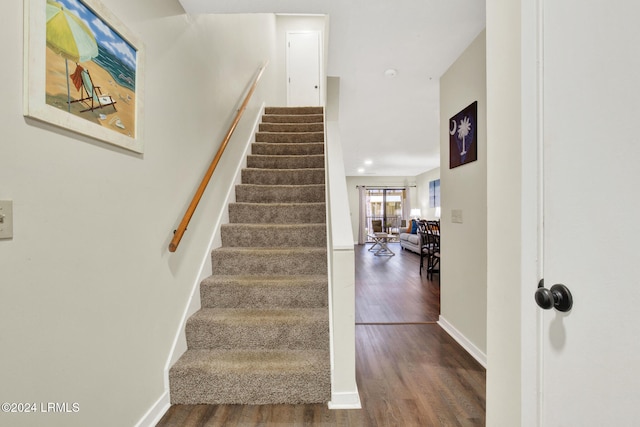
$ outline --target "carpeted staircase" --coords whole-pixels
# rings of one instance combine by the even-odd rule
[[[212,252],[213,274],[200,284],[202,309],[190,316],[186,325],[187,351],[169,371],[172,404],[246,404],[317,403],[330,401],[330,372],[324,164],[324,133],[322,107],[267,108],[242,175],[242,183],[236,187],[236,202],[229,205],[229,223],[221,227],[222,246]]]

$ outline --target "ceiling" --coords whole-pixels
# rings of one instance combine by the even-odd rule
[[[188,14],[213,13],[267,13],[326,14],[330,16],[328,75],[340,77],[340,127],[347,176],[415,176],[439,166],[439,78],[474,39],[485,26],[485,0],[199,0],[178,0]],[[390,69],[397,70],[395,77],[389,77],[384,72]]]

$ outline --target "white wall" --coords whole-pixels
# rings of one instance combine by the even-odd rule
[[[441,253],[441,323],[450,332],[456,332],[478,359],[486,358],[486,303],[487,291],[486,270],[487,252],[486,248],[487,234],[487,193],[486,180],[487,174],[486,101],[485,34],[484,30],[441,78],[440,108],[441,118],[441,197],[442,209],[441,224],[442,230]],[[478,160],[449,170],[449,119],[474,101],[478,102],[477,132]],[[450,214],[453,209],[462,211],[463,223],[452,223]]]
[[[492,426],[528,426],[539,425],[536,389],[536,369],[520,369],[536,367],[537,348],[527,344],[536,339],[536,317],[540,312],[533,302],[533,289],[527,296],[521,293],[521,283],[534,287],[537,274],[537,185],[537,130],[533,124],[536,120],[522,121],[527,106],[531,117],[537,117],[537,70],[540,64],[534,62],[537,55],[530,54],[525,63],[523,59],[524,45],[532,52],[537,52],[537,2],[489,0],[487,4],[487,89],[490,94],[487,105],[487,130],[491,143],[488,149],[488,228],[487,251],[488,276],[487,351],[488,363],[486,388],[487,400],[486,423]],[[528,41],[521,38],[524,32],[531,36]],[[530,394],[522,394],[520,390],[527,390]],[[527,324],[530,330],[520,329]],[[529,129],[523,126],[529,122]]]
[[[429,183],[440,178],[440,168],[435,168],[419,175],[415,178],[417,194],[417,202],[416,206],[411,206],[414,208],[419,208],[421,211],[422,217],[426,219],[436,219],[436,209],[429,207]]]
[[[332,397],[328,407],[336,409],[353,409],[361,407],[356,381],[355,350],[355,259],[346,182],[339,124],[337,120],[339,113],[340,78],[330,76],[327,80],[327,106],[325,111],[326,125],[326,177],[327,193],[328,239],[330,298],[332,345]]]
[[[239,98],[264,59],[275,60],[275,17],[271,15],[234,15],[187,19],[175,0],[101,0],[146,45],[145,106],[141,120],[145,120],[145,153],[141,156],[22,117],[22,2],[8,2],[3,6],[7,19],[0,32],[5,43],[0,78],[3,100],[0,104],[2,135],[0,158],[0,198],[14,201],[14,239],[0,241],[0,393],[2,402],[79,402],[80,412],[73,414],[0,414],[1,425],[127,426],[135,424],[165,391],[163,372],[189,294],[197,278],[217,218],[229,173],[223,160],[176,254],[166,251],[173,231],[230,123]],[[273,102],[275,70],[270,69],[265,76],[233,140],[245,140],[262,101]]]

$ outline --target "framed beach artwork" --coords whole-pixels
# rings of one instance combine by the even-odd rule
[[[128,31],[124,25],[97,0],[24,0],[25,14],[25,42],[24,115],[42,121],[139,153],[143,153],[141,109],[143,102],[142,84],[143,70],[143,45]]]

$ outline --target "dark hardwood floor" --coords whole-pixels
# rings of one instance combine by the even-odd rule
[[[440,309],[439,276],[435,274],[433,282],[419,275],[419,256],[410,252],[401,250],[398,244],[390,244],[397,256],[389,257],[377,257],[367,251],[368,245],[356,247],[356,375],[362,406],[361,410],[329,410],[325,404],[309,405],[173,405],[157,425],[161,427],[220,426],[390,426],[396,427],[485,426],[485,370],[445,332],[436,323]]]
[[[371,245],[356,246],[356,324],[395,323],[419,323],[436,322],[440,313],[440,298],[439,275],[433,275],[433,281],[428,280],[425,273],[419,274],[419,255],[409,251],[402,250],[399,243],[388,243],[396,256],[375,256],[367,250]]]

